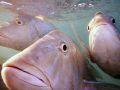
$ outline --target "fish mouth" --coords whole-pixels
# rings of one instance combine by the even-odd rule
[[[106,24],[99,24],[95,27],[103,26],[104,25],[108,25]]]
[[[11,40],[9,39],[11,38],[9,38],[4,34],[1,32],[0,33],[0,37],[7,39]]]
[[[21,82],[27,83],[27,84],[39,87],[50,87],[50,85],[49,81],[45,81],[47,80],[43,78],[48,78],[44,75],[40,75],[40,77],[37,77],[36,75],[26,71],[18,67],[14,66],[4,66],[3,64],[3,70],[1,71],[5,71],[7,77],[8,76],[9,78],[9,75],[7,74],[11,73],[13,77],[11,78],[15,78]],[[39,73],[44,74],[42,72]],[[11,82],[12,84],[12,81]]]
[[[101,26],[106,26],[108,24],[104,23],[101,23],[97,24],[97,25],[93,27],[93,29],[97,28]]]

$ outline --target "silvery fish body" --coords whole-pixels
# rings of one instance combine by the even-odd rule
[[[24,50],[18,54],[11,58],[6,62],[3,65],[2,73],[2,77],[5,83],[10,90],[108,90],[114,90],[114,89],[119,90],[120,88],[119,86],[113,85],[112,89],[110,89],[110,87],[112,84],[110,84],[109,85],[109,89],[106,88],[108,84],[104,83],[104,84],[99,82],[95,82],[85,81],[88,80],[95,80],[95,78],[91,73],[89,65],[81,52],[76,44],[66,35],[60,31],[54,30],[56,31],[51,31],[51,32],[40,39],[29,47]],[[105,89],[104,89],[104,85],[105,85]],[[96,88],[100,87],[99,88],[99,89]],[[102,88],[101,86],[102,84]]]
[[[103,71],[112,76],[116,78],[120,78],[120,34],[115,25],[115,19],[113,17],[103,14],[99,12],[97,13],[96,13],[94,17],[90,22],[88,26],[89,34],[89,44],[90,52],[92,56],[93,62],[95,62]]]
[[[17,50],[21,50],[20,51],[26,48],[35,42],[42,37],[48,33],[53,30],[55,30],[55,27],[51,24],[44,20],[39,19],[35,17],[26,15],[22,15],[14,17],[11,21],[5,23],[0,26],[0,45],[6,47],[12,48]]]

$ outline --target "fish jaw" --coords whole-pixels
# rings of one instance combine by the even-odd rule
[[[39,68],[33,66],[32,69],[33,67],[33,71],[29,71],[29,69],[24,69],[26,70],[22,69],[26,67],[23,66],[23,68],[19,68],[19,66],[17,66],[17,63],[12,64],[8,62],[8,63],[3,64],[3,67],[2,72],[1,70],[3,80],[6,84],[9,89],[14,90],[25,90],[29,89],[36,90],[40,89],[41,90],[51,90],[50,84],[47,78],[42,71],[38,69]],[[29,68],[29,64],[27,67]],[[22,62],[21,65],[22,67]]]

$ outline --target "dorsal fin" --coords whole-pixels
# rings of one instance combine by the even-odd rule
[[[71,26],[75,36],[82,47],[83,51],[85,52],[86,56],[90,58],[91,62],[95,62],[93,60],[90,52],[86,45],[84,44],[78,35],[71,21]]]
[[[94,81],[90,81],[84,80],[85,90],[120,90],[120,86],[108,83],[104,82]]]

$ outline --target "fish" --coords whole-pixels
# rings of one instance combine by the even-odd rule
[[[59,90],[119,90],[120,86],[113,85],[111,84],[103,83],[96,81],[89,81],[92,80],[96,80],[96,79],[93,75],[90,69],[90,66],[77,45],[68,36],[62,32],[58,30],[54,30],[47,34],[46,35],[24,50],[16,55],[12,57],[3,64],[2,69],[2,76],[3,80],[8,88],[11,90]]]
[[[2,46],[14,49],[20,51],[24,50],[25,48],[29,46],[35,42],[40,38],[41,38],[45,35],[51,31],[56,29],[56,27],[44,19],[42,17],[40,20],[40,17],[26,15],[24,14],[22,15],[15,16],[12,20],[11,20],[7,22],[2,24],[1,26],[0,24],[0,46]]]
[[[106,15],[100,12],[97,12],[94,16],[94,17],[89,23],[87,27],[89,34],[89,45],[90,51],[92,58],[92,62],[97,64],[104,72],[115,78],[116,78],[120,79],[120,33],[116,26],[115,25],[115,20],[112,16]]]

